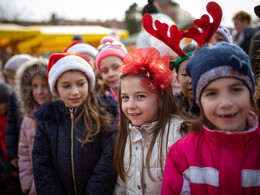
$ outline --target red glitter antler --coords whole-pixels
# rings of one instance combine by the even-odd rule
[[[189,28],[187,32],[182,35],[189,38],[190,38],[196,41],[197,42],[199,47],[200,47],[206,43],[209,43],[211,39],[217,30],[220,24],[222,17],[222,10],[220,6],[215,2],[209,2],[206,7],[208,13],[212,16],[214,22],[210,23],[210,19],[208,15],[206,14],[202,15],[200,19],[197,19],[193,21],[194,25],[202,29],[202,32],[199,31],[199,29],[193,26]]]
[[[168,35],[168,31],[169,27],[168,24],[164,23],[162,23],[158,20],[156,20],[154,24],[155,24],[156,30],[154,29],[153,24],[153,20],[151,15],[147,13],[143,16],[142,21],[142,23],[145,30],[153,36],[158,39],[165,43],[168,46],[177,54],[181,57],[186,56],[186,55],[180,47],[180,41],[184,38],[183,34],[186,32],[183,30],[179,30],[177,26],[175,25],[171,25],[170,28],[169,33],[170,31],[170,38]]]

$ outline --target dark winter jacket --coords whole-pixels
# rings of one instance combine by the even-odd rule
[[[94,137],[94,142],[82,146],[78,139],[83,137],[82,133],[84,130],[84,124],[83,120],[80,120],[73,129],[73,142],[71,139],[71,122],[69,109],[60,101],[43,104],[35,114],[35,117],[39,120],[32,153],[34,174],[36,190],[38,195],[52,194],[55,195],[70,194],[75,194],[73,172],[75,175],[76,190],[78,195],[87,194],[112,194],[116,182],[117,176],[112,166],[113,156],[114,128],[110,127],[107,131],[103,131]],[[74,171],[72,167],[72,155],[74,160]],[[71,144],[73,143],[73,152],[71,152]],[[78,113],[74,113],[75,118]]]
[[[188,118],[193,119],[197,118],[198,117],[200,113],[200,109],[195,102],[195,100],[193,106],[190,106],[188,99],[182,92],[180,95],[176,95],[175,98],[177,107],[182,114],[183,115]]]
[[[7,118],[6,131],[6,154],[8,159],[14,158],[17,157],[18,139],[19,141],[20,129],[21,123],[23,118],[22,117],[19,110],[19,107],[15,93],[13,93],[8,102]]]

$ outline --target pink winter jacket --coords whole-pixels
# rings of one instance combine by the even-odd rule
[[[204,195],[208,194],[212,195],[227,194],[234,194],[238,195],[247,194],[260,194],[260,129],[258,125],[258,119],[256,115],[250,112],[248,119],[249,130],[242,132],[226,132],[218,130],[210,130],[204,127],[203,126],[203,131],[194,132],[189,134],[174,144],[169,151],[166,162],[162,187],[162,195],[181,194],[191,194]]]
[[[18,160],[19,174],[21,186],[23,193],[32,195],[37,194],[35,188],[33,173],[32,156],[32,151],[34,139],[36,131],[36,126],[35,121],[31,118],[26,116],[23,120],[21,125],[20,136],[18,144]]]

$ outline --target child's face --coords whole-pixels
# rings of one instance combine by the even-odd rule
[[[250,94],[249,90],[243,82],[237,79],[233,78],[220,78],[210,83],[204,90],[201,96],[201,104],[206,117],[217,129],[225,131],[242,131],[246,130],[246,119],[248,115],[250,108]]]
[[[223,35],[217,32],[213,35],[213,36],[211,40],[210,44],[213,46],[220,42],[227,42],[227,41]]]
[[[43,103],[51,100],[51,94],[49,89],[49,85],[48,84],[47,79],[44,78],[39,75],[37,75],[33,77],[31,85],[32,89],[32,94],[35,101],[40,105]]]
[[[13,89],[15,85],[15,74],[16,72],[11,70],[7,70],[5,71],[6,75],[7,82]]]
[[[157,93],[152,93],[150,92],[141,85],[140,82],[143,78],[142,77],[127,75],[129,76],[127,76],[121,80],[121,91],[122,105],[122,109],[127,118],[131,121],[133,125],[137,126],[141,126],[145,123],[156,121],[158,117],[159,103],[159,98]]]
[[[179,67],[178,75],[177,79],[181,87],[182,92],[190,101],[194,100],[193,93],[192,94],[192,89],[191,78],[187,75],[186,70],[186,65],[188,61],[189,60],[186,60],[182,62],[181,63]]]
[[[7,102],[0,102],[0,114],[5,114],[7,112],[8,104]]]
[[[120,64],[121,66],[122,60],[122,59],[118,57],[114,56],[109,56],[104,58],[100,61],[100,65],[101,75],[104,81],[109,88],[111,88],[115,91],[117,91],[119,87],[119,73],[120,75],[119,68]]]
[[[62,74],[58,79],[56,83],[56,88],[59,95],[61,99],[65,104],[66,106],[71,107],[77,107],[81,105],[83,101],[87,98],[89,85],[86,76],[83,72],[75,70],[73,71],[67,71]]]

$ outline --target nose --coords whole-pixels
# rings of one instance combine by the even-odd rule
[[[135,99],[130,98],[127,104],[127,107],[128,109],[132,109],[136,108],[136,104],[134,100]]]
[[[72,87],[71,94],[73,95],[77,95],[79,92],[78,88],[76,87]]]
[[[222,95],[220,98],[219,104],[219,108],[226,109],[232,107],[233,105],[232,99],[227,95]]]
[[[191,84],[191,78],[189,77],[188,83]]]

